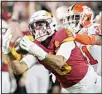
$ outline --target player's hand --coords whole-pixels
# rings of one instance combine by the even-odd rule
[[[4,33],[3,37],[2,50],[4,54],[8,54],[10,52],[9,48],[10,40],[11,42],[12,34],[10,28],[9,28],[5,34]]]
[[[102,13],[100,12],[95,18],[93,21],[101,25],[102,17]]]
[[[31,40],[30,42],[30,39],[26,36],[25,36],[21,38],[20,43],[20,47],[25,50],[29,52],[30,52],[31,49],[30,48],[35,45],[34,44]]]
[[[26,36],[22,37],[22,38],[20,42],[20,47],[25,50],[34,55],[35,56],[36,56],[41,60],[43,60],[47,54],[43,49],[33,42]]]

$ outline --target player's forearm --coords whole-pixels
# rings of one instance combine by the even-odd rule
[[[42,59],[43,63],[49,64],[47,65],[51,64],[49,65],[54,65],[54,66],[59,68],[60,70],[62,67],[66,62],[66,60],[63,56],[59,55],[51,55],[47,54],[43,60]]]
[[[92,42],[90,38],[87,34],[76,34],[75,39],[76,41],[86,45],[91,44],[92,44]]]
[[[70,66],[65,62],[67,61],[63,56],[59,55],[46,55],[45,59],[42,60],[44,64],[45,62],[47,66],[48,65],[54,69],[59,75],[65,75],[69,72],[71,71],[71,66]]]
[[[20,61],[16,60],[13,60],[12,64],[11,62],[12,66],[12,67],[15,72],[15,73],[20,74],[24,73],[27,69],[29,69],[34,65],[35,65],[37,61],[36,57],[30,54],[28,54],[24,56],[23,57]]]
[[[90,36],[87,34],[76,34],[75,40],[83,44],[88,45],[102,45],[102,35],[90,35]]]
[[[24,62],[20,62],[16,60],[14,60],[13,62],[12,60],[11,66],[13,70],[14,73],[17,74],[23,74],[28,68],[28,67]]]
[[[26,71],[27,70],[27,67],[26,64],[22,63],[19,62],[19,61],[15,60],[15,58],[13,57],[13,55],[10,53],[6,55],[5,55],[6,58],[5,58],[9,63],[8,63],[8,68],[9,68],[10,76],[13,77],[13,71],[15,74],[20,74]],[[4,56],[4,55],[3,56]]]
[[[10,76],[11,79],[14,78],[14,74],[12,69],[8,64],[8,69]]]

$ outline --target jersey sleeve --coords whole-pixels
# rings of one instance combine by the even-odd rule
[[[55,41],[57,41],[61,43],[64,39],[68,37],[67,29],[64,29],[64,28],[56,32],[55,37]]]
[[[75,43],[72,41],[68,42],[62,43],[56,54],[56,55],[60,55],[66,58],[66,60],[68,60],[71,54],[71,52],[75,47]]]
[[[67,42],[74,41],[74,37],[69,36],[71,35],[71,31],[67,29],[62,29],[58,31],[57,32],[54,39],[54,43],[56,48],[58,48],[62,43]]]
[[[97,38],[93,35],[83,34],[76,34],[75,40],[80,43],[86,45],[91,45],[95,43],[96,39]]]

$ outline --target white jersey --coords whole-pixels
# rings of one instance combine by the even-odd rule
[[[101,73],[101,46],[95,45],[88,45],[86,46],[91,56],[92,56],[95,61],[96,59],[98,63],[92,66],[94,67],[96,68],[94,68],[96,72],[100,75]],[[101,34],[101,32],[100,25],[96,23],[93,23],[88,26],[81,29],[78,33],[79,34],[86,34],[90,35],[95,34]],[[82,48],[84,46],[85,48],[85,45],[83,45],[79,43],[77,43],[79,47]],[[89,58],[87,56],[88,61],[90,62]],[[85,53],[84,54],[86,57]],[[82,50],[83,49],[81,49],[81,50]]]
[[[96,34],[101,34],[100,24],[94,23],[93,23],[89,25],[85,27],[84,27],[80,30],[79,34],[89,34],[87,35]]]

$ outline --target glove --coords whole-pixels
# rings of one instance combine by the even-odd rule
[[[27,36],[26,36],[22,37],[22,38],[20,42],[20,47],[25,50],[37,57],[40,59],[38,60],[42,60],[46,57],[47,53],[41,48],[36,44],[30,40]]]
[[[12,34],[10,28],[9,28],[5,34],[4,33],[3,37],[2,50],[4,54],[8,54],[10,52],[9,48],[10,40],[11,42]]]

